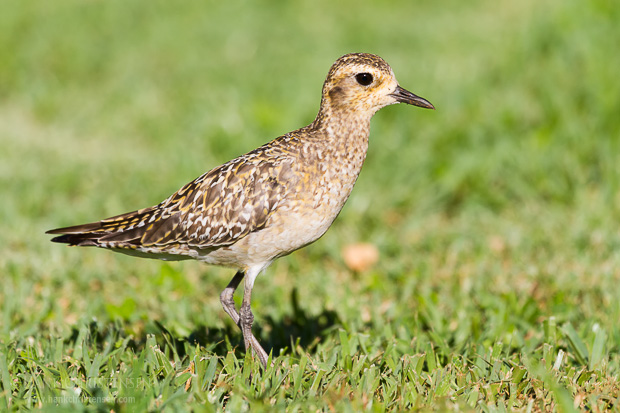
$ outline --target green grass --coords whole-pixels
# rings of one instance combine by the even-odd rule
[[[611,0],[494,2],[489,0],[424,2],[273,2],[49,1],[4,1],[0,25],[0,410],[52,409],[98,411],[207,411],[226,410],[357,411],[410,410],[557,411],[618,409],[620,381],[620,121],[619,67],[620,10]],[[438,109],[435,113],[401,105],[382,110],[373,120],[368,158],[352,197],[331,230],[317,243],[276,262],[256,281],[253,303],[257,338],[274,353],[275,365],[265,371],[242,351],[242,336],[220,308],[218,296],[234,272],[189,262],[171,264],[116,255],[104,250],[67,248],[50,243],[45,229],[91,221],[157,203],[194,177],[281,134],[311,122],[318,108],[321,83],[333,60],[353,50],[378,53],[391,64],[402,86],[429,99]],[[343,246],[358,242],[372,242],[380,252],[380,261],[368,271],[353,274],[340,256]]]

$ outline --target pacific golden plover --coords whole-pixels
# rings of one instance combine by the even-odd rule
[[[430,102],[400,87],[390,66],[379,56],[363,53],[342,55],[332,66],[323,85],[321,103],[317,117],[310,125],[284,135],[250,152],[213,169],[189,183],[158,205],[87,224],[51,230],[49,234],[62,234],[51,241],[77,246],[95,246],[137,256],[170,260],[196,259],[209,264],[236,268],[237,272],[219,297],[224,310],[242,330],[246,351],[252,349],[265,367],[269,357],[251,332],[254,317],[251,311],[251,294],[256,277],[276,259],[314,242],[324,234],[338,215],[349,196],[360,172],[367,153],[370,118],[382,107],[401,102],[425,108],[435,109]],[[243,301],[238,313],[235,307],[233,294],[245,276]]]

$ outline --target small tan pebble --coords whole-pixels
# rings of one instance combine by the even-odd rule
[[[368,270],[378,262],[379,258],[379,252],[376,246],[370,243],[357,243],[355,244],[349,244],[342,249],[342,256],[346,265],[350,270],[360,272]]]

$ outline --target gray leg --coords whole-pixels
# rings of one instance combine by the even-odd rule
[[[243,334],[246,351],[254,350],[264,367],[266,367],[268,356],[251,332],[251,328],[254,318],[250,308],[251,293],[252,285],[248,289],[248,284],[253,284],[253,280],[247,279],[244,291],[244,298],[240,313],[237,312],[233,297],[236,289],[246,274],[242,271],[238,271],[230,282],[220,295],[220,300],[224,310],[241,329]]]
[[[251,311],[251,298],[253,283],[254,280],[249,276],[246,280],[244,288],[244,295],[242,304],[239,312],[240,318],[239,324],[243,333],[246,351],[249,351],[251,347],[265,369],[267,367],[268,355],[252,334],[251,329],[254,319],[254,317]]]
[[[238,271],[230,282],[220,295],[220,301],[222,305],[225,312],[231,317],[235,324],[239,325],[239,314],[236,309],[233,297],[236,289],[245,275],[245,273],[241,271]]]

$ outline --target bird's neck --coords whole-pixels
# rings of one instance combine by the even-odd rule
[[[321,132],[322,140],[322,146],[325,152],[329,153],[334,163],[337,167],[346,165],[352,175],[356,177],[363,165],[368,147],[370,120],[372,115],[368,116],[358,111],[339,111],[336,109],[327,108],[322,107],[311,127]]]
[[[327,139],[329,145],[335,149],[342,150],[350,146],[363,145],[365,151],[367,146],[370,124],[371,114],[339,107],[322,106],[315,120],[310,126],[316,130],[320,130]]]

